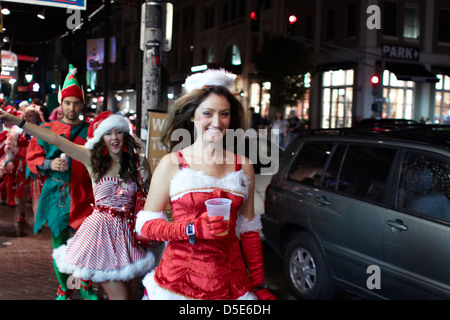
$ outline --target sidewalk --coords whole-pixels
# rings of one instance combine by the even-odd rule
[[[33,232],[33,216],[31,204],[27,204],[26,221],[22,226],[19,236],[17,226],[15,222],[15,209],[10,207],[5,204],[0,204],[0,300],[55,300],[58,286],[58,282],[54,271],[52,259],[52,252],[51,231],[46,225],[35,235]],[[74,290],[71,300],[80,300],[78,290]]]
[[[33,234],[33,215],[30,204],[27,205],[26,222],[22,228],[22,236],[18,236],[16,231],[15,216],[15,209],[10,207],[3,203],[0,207],[0,300],[40,300],[55,299],[58,283],[54,272],[51,255],[52,251],[51,236],[50,229],[46,226],[36,235]]]

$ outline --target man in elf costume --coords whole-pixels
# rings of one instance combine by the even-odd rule
[[[52,244],[54,249],[67,242],[70,236],[71,231],[77,230],[85,218],[91,214],[94,201],[91,179],[84,165],[77,161],[69,158],[65,159],[60,150],[53,145],[33,137],[30,142],[26,158],[30,172],[39,173],[46,177],[41,193],[34,226],[34,232],[37,233],[42,226],[47,223],[52,233]],[[45,123],[40,125],[80,145],[85,145],[89,124],[79,119],[84,107],[84,93],[75,77],[76,69],[69,65],[69,72],[65,80],[63,87],[59,89],[58,98],[63,110],[64,116],[62,120]],[[60,273],[54,262],[55,271],[59,284],[56,300],[64,300],[70,298],[71,288],[68,288],[68,274]],[[81,279],[80,295],[83,299],[96,300],[97,297],[89,283]],[[69,280],[69,284],[77,282]]]

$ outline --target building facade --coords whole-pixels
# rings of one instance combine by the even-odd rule
[[[163,83],[162,110],[170,110],[174,100],[183,92],[182,84],[188,74],[209,68],[224,68],[235,73],[237,78],[233,91],[247,109],[252,107],[263,115],[273,116],[269,92],[270,84],[259,79],[254,58],[266,41],[275,36],[285,35],[305,45],[312,54],[313,69],[309,77],[307,94],[295,105],[286,105],[284,111],[286,116],[293,108],[299,117],[309,121],[311,128],[331,128],[352,126],[364,118],[374,117],[405,118],[428,121],[432,123],[448,123],[450,111],[450,1],[445,0],[247,0],[171,0],[174,10],[171,50],[163,53],[161,59],[163,72],[168,78],[168,83]],[[73,35],[74,40],[80,32],[79,51],[83,54],[87,49],[86,39],[105,38],[105,29],[114,38],[115,48],[114,62],[109,63],[107,72],[103,69],[96,72],[86,71],[86,88],[90,90],[87,95],[90,106],[126,113],[136,112],[139,102],[142,61],[142,52],[140,48],[141,0],[120,0],[110,4],[109,19],[105,19],[105,7],[92,17],[85,17],[85,25]],[[70,50],[65,63],[58,63],[61,69],[74,60]],[[379,76],[379,84],[371,84],[373,75]],[[289,16],[295,16],[297,20],[290,25]],[[84,62],[75,59],[75,64],[80,67]]]
[[[182,93],[182,83],[188,74],[204,68],[225,67],[238,75],[234,90],[246,108],[253,107],[264,115],[269,111],[270,97],[266,90],[269,85],[260,81],[255,68],[255,55],[261,48],[263,42],[275,35],[286,35],[290,28],[290,36],[310,48],[313,55],[314,71],[311,76],[310,88],[304,99],[296,106],[286,106],[286,115],[293,107],[299,116],[309,120],[313,128],[332,128],[350,126],[365,118],[376,116],[393,118],[426,119],[434,123],[446,123],[450,110],[450,18],[450,2],[443,0],[371,0],[326,0],[304,1],[289,0],[281,1],[259,0],[250,1],[238,0],[174,1],[174,19],[172,49],[163,56],[163,63],[170,77],[168,109],[172,100]],[[259,13],[259,31],[252,30],[251,12]],[[288,19],[291,14],[297,16],[297,22],[289,26]],[[378,74],[379,85],[371,84],[371,77]]]

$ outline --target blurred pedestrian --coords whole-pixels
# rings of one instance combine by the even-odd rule
[[[13,161],[8,158],[15,159],[12,155],[17,152],[17,143],[16,143],[18,135],[16,132],[16,126],[11,126],[3,124],[3,130],[0,136],[1,146],[1,154],[4,154],[0,160],[0,173],[2,177],[2,181],[0,185],[1,194],[2,200],[6,202],[11,208],[16,206],[15,198],[16,188],[16,172],[11,168],[15,167],[9,162]],[[7,104],[3,106],[2,110],[16,115],[18,111],[13,105]]]
[[[14,176],[14,197],[16,216],[16,220],[18,224],[17,229],[19,235],[23,234],[21,226],[25,221],[26,205],[30,196],[32,200],[33,217],[33,222],[36,215],[37,204],[38,204],[43,182],[43,177],[39,175],[29,175],[27,171],[26,157],[27,151],[31,136],[20,128],[16,126],[12,126],[10,136],[7,140],[5,151],[5,159],[4,166],[9,173]],[[33,105],[24,108],[24,119],[29,122],[38,125],[42,122],[41,117]]]
[[[136,231],[144,238],[168,242],[158,267],[144,278],[143,283],[146,289],[145,299],[274,299],[265,285],[265,279],[262,246],[259,232],[261,228],[260,217],[254,214],[254,171],[249,159],[222,148],[227,129],[242,129],[241,120],[244,112],[241,104],[229,90],[236,76],[222,70],[209,70],[203,73],[197,73],[187,78],[185,84],[186,94],[176,101],[166,122],[161,140],[172,152],[162,158],[154,172],[144,210],[139,212],[136,221]],[[231,199],[230,220],[225,222],[223,216],[209,218],[204,201],[218,197]],[[181,149],[172,142],[172,134],[189,133],[191,141]],[[164,210],[169,200],[172,207],[173,222],[168,222]],[[241,254],[240,243],[243,249]]]
[[[257,133],[263,126],[263,119],[260,114],[255,112],[255,108],[254,107],[250,107],[249,109],[250,113],[250,128],[255,130]]]
[[[274,120],[272,122],[272,131],[275,137],[276,141],[279,145],[280,146],[284,146],[283,141],[286,129],[287,122],[286,121],[283,117],[283,116],[282,112],[277,110],[275,116]]]
[[[31,173],[44,175],[46,179],[42,189],[34,226],[34,232],[37,233],[46,222],[52,232],[52,244],[55,249],[66,243],[73,231],[78,229],[81,224],[92,212],[92,204],[94,200],[91,180],[88,172],[82,163],[70,158],[65,159],[61,157],[62,153],[60,149],[53,144],[34,136],[31,140],[28,148],[26,160]],[[83,112],[84,94],[75,76],[76,70],[70,65],[68,74],[63,85],[58,94],[64,115],[63,120],[43,123],[42,127],[79,145],[85,145],[89,123],[80,120],[79,115]],[[59,284],[57,295],[57,300],[64,300],[70,298],[71,292],[67,286],[68,274],[60,273],[54,262],[55,271]],[[97,298],[90,285],[82,279],[80,292],[83,299],[93,299]]]
[[[291,110],[290,113],[289,117],[287,120],[287,128],[286,133],[287,131],[287,137],[286,146],[288,146],[291,141],[296,137],[301,134],[301,122],[299,118],[298,118],[295,110]]]
[[[53,121],[60,120],[64,117],[63,111],[61,106],[58,107],[54,109],[49,117],[49,121]]]

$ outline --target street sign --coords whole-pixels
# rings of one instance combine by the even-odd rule
[[[173,15],[173,7],[172,3],[162,3],[162,25],[163,29],[162,36],[162,43],[161,50],[164,51],[170,51],[172,43],[172,37]]]
[[[161,51],[170,51],[172,43],[173,18],[173,4],[168,2],[166,3],[160,3],[161,9],[161,20],[162,18],[161,26],[162,30],[161,31]],[[145,49],[145,40],[146,18],[146,8],[147,4],[143,3],[141,7],[141,20],[140,43],[140,47],[143,52]]]
[[[419,60],[420,52],[418,48],[402,46],[398,45],[387,44],[383,44],[382,49],[383,57],[392,59],[401,60],[417,61]]]
[[[383,103],[387,102],[387,99],[384,97],[374,97],[374,102],[379,103]]]
[[[18,67],[18,58],[16,54],[10,51],[5,50],[1,50],[1,72],[0,79],[13,79],[17,80],[19,76]]]
[[[31,4],[45,6],[49,6],[66,8],[86,10],[86,1],[88,0],[4,0],[1,2],[11,2]]]

